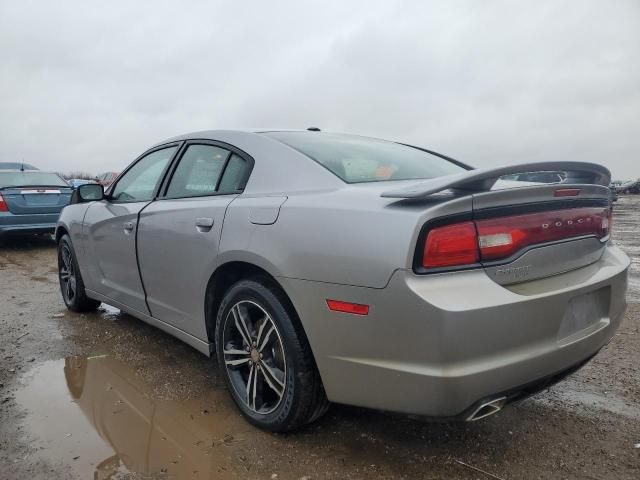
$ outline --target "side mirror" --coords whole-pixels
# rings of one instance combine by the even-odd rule
[[[103,185],[98,184],[83,184],[78,187],[73,194],[72,203],[80,203],[101,200],[105,198]]]

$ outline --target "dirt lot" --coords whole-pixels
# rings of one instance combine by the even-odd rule
[[[242,478],[280,479],[367,478],[478,478],[539,478],[640,479],[640,196],[621,198],[615,209],[615,241],[633,257],[627,317],[613,341],[586,367],[549,391],[508,408],[490,419],[469,424],[429,423],[409,417],[335,405],[321,421],[294,435],[273,435],[257,431],[242,420],[227,395],[215,363],[171,337],[109,307],[89,316],[66,312],[58,290],[54,246],[49,240],[4,242],[0,247],[0,479],[42,479],[91,478],[99,479]]]

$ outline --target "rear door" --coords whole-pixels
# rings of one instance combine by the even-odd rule
[[[140,270],[152,316],[198,338],[206,340],[206,331],[204,318],[205,292],[209,276],[214,269],[225,213],[228,206],[244,187],[252,165],[252,159],[229,145],[199,141],[186,143],[166,182],[158,199],[141,212],[138,234],[138,250]]]
[[[87,239],[87,269],[85,282],[88,289],[92,290],[137,311],[148,315],[143,286],[139,274],[136,255],[136,233],[138,226],[138,216],[141,210],[153,200],[171,161],[178,149],[179,143],[158,148],[146,153],[128,168],[111,190],[108,198],[92,204],[86,212],[83,230]]]

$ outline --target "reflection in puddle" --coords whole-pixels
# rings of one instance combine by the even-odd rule
[[[147,387],[128,367],[113,359],[103,356],[90,358],[71,357],[64,360],[45,363],[31,371],[24,379],[25,386],[17,395],[17,400],[30,412],[25,421],[25,429],[42,443],[40,452],[52,462],[65,463],[81,478],[109,479],[119,478],[131,472],[140,473],[143,478],[246,478],[251,466],[246,464],[248,443],[243,439],[248,434],[253,436],[253,442],[265,434],[252,429],[226,401],[220,398],[225,392],[211,392],[206,399],[194,401],[177,401],[155,400],[151,398]]]
[[[99,306],[99,311],[101,311],[103,317],[106,318],[110,319],[114,319],[120,315],[121,314],[121,310],[116,307],[103,303]]]
[[[512,429],[537,430],[538,418],[527,415],[528,407],[507,409],[494,420],[467,424],[428,424],[402,416],[392,416],[354,409],[310,432],[299,432],[292,436],[267,434],[251,427],[234,408],[224,388],[210,390],[203,399],[179,401],[154,399],[153,390],[124,364],[106,356],[72,357],[39,365],[22,377],[23,386],[16,394],[16,401],[28,411],[22,423],[29,437],[36,439],[30,454],[47,460],[55,470],[68,468],[77,478],[103,480],[148,479],[298,479],[302,477],[321,478],[423,478],[426,471],[433,473],[430,478],[452,478],[460,474],[458,466],[449,464],[451,458],[467,459],[468,452],[476,451],[490,462],[487,468],[502,464],[503,455],[510,455]],[[623,404],[619,398],[571,391],[568,384],[550,395],[538,395],[536,402],[590,417],[613,413],[629,422],[637,422],[640,417],[638,406]],[[533,448],[547,448],[546,440],[541,437],[528,440]],[[554,427],[545,432],[552,439],[561,430]],[[521,460],[512,456],[511,461],[517,463]],[[485,443],[482,438],[493,439]]]

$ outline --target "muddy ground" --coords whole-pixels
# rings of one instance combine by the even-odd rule
[[[627,317],[611,343],[586,367],[549,391],[515,405],[486,420],[468,424],[429,423],[410,417],[335,405],[321,421],[296,434],[274,435],[255,430],[240,418],[227,395],[215,363],[170,336],[109,307],[94,314],[82,315],[66,312],[58,290],[54,244],[47,240],[17,240],[0,243],[0,479],[255,478],[264,479],[473,478],[539,478],[640,479],[640,372],[640,196],[621,198],[615,209],[615,240],[633,259]]]

